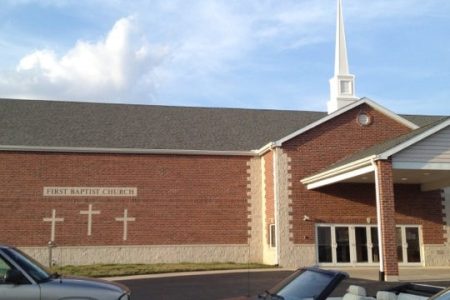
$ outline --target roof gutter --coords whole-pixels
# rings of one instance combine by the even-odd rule
[[[79,147],[51,147],[29,146],[20,146],[12,145],[10,146],[0,146],[0,151],[34,152],[50,152],[81,153],[111,154],[138,154],[171,155],[199,155],[222,156],[256,156],[259,154],[254,151],[226,151],[204,150],[189,150],[167,149],[139,149],[117,148],[101,148]]]
[[[252,150],[252,152],[256,155],[260,155],[260,156],[264,154],[277,147],[279,147],[280,146],[276,144],[278,143],[272,142],[269,143],[259,149],[256,150]]]
[[[356,171],[361,169],[368,170],[373,167],[372,165],[372,161],[377,159],[377,156],[373,155],[353,162],[336,168],[302,179],[301,183],[308,185],[309,189],[311,184],[316,184],[319,182],[333,178],[343,174],[353,172],[351,171]],[[367,167],[371,168],[363,169]],[[329,184],[332,182],[328,183]]]

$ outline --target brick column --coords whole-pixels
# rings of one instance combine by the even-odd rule
[[[377,191],[379,199],[380,211],[381,239],[383,258],[383,263],[385,278],[386,281],[398,281],[399,270],[398,269],[396,232],[395,213],[395,208],[394,187],[392,171],[392,162],[385,160],[377,161],[377,173],[376,171],[377,179],[376,184],[378,184]]]

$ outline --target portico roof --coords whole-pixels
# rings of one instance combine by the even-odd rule
[[[313,189],[339,182],[373,182],[374,161],[391,159],[397,154],[447,128],[450,130],[450,118],[446,117],[438,121],[423,127],[414,130],[409,133],[358,152],[337,162],[325,169],[300,181],[306,185],[308,189]],[[423,190],[433,189],[450,185],[450,156],[447,161],[432,162],[416,161],[400,161],[396,162],[393,158],[394,181],[405,183],[421,183]],[[446,156],[450,151],[450,139],[439,146]],[[423,179],[416,173],[425,174]],[[430,172],[425,172],[422,170],[430,170]]]

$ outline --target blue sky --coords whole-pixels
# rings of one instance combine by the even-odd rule
[[[336,0],[58,0],[1,0],[0,8],[0,97],[196,106],[260,108],[325,111],[329,95],[328,80],[333,76]],[[351,73],[355,74],[357,95],[368,97],[396,112],[419,114],[450,114],[450,0],[344,0],[344,10]]]

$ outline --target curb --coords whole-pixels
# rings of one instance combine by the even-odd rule
[[[154,274],[136,275],[125,276],[109,277],[99,278],[108,281],[120,281],[135,280],[146,279],[165,278],[178,277],[191,276],[214,275],[226,274],[239,273],[246,273],[271,272],[290,271],[294,271],[294,269],[289,269],[278,268],[274,269],[244,269],[228,270],[206,271],[181,272],[165,273]]]

